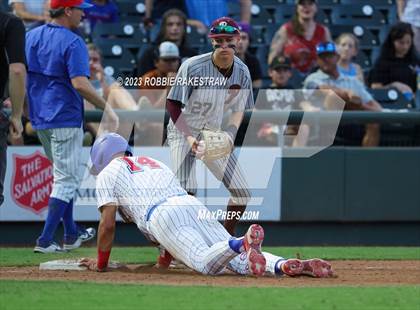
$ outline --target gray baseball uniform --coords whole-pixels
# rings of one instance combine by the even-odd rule
[[[227,78],[222,75],[212,62],[212,52],[193,57],[184,62],[178,71],[175,84],[171,89],[168,95],[168,99],[183,103],[182,114],[194,137],[198,137],[201,130],[206,127],[217,129],[221,128],[224,115],[226,111],[241,112],[253,105],[252,84],[248,67],[235,55],[231,75]],[[195,157],[186,139],[171,120],[168,126],[168,143],[171,149],[173,168],[183,187],[190,193],[196,193],[197,186],[195,168]],[[221,159],[205,163],[216,178],[221,181],[230,192],[234,202],[240,205],[246,205],[250,198],[250,194],[247,183],[244,178],[235,156],[232,154]],[[199,79],[207,79],[201,84],[191,85],[190,81],[204,81]]]

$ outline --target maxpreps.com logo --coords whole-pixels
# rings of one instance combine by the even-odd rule
[[[48,205],[49,196],[52,189],[53,175],[53,168],[47,157],[38,151],[28,156],[23,156],[15,154],[13,155],[14,167],[14,174],[12,180],[11,189],[12,199],[16,204],[37,214],[41,213]]]

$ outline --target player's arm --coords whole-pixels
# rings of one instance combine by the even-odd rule
[[[10,131],[13,138],[19,138],[23,130],[21,118],[22,117],[25,94],[26,68],[25,67],[25,56],[24,52],[25,48],[25,29],[22,21],[16,18],[12,18],[9,23],[6,30],[5,48],[9,62],[9,93],[12,106],[12,113],[10,119]]]
[[[166,99],[167,108],[168,112],[172,121],[175,125],[175,126],[184,136],[192,148],[192,151],[195,152],[198,144],[198,142],[193,136],[191,131],[182,114],[182,108],[181,110],[182,103],[178,101],[170,99]]]
[[[108,264],[110,253],[112,248],[112,244],[114,239],[116,223],[115,223],[117,207],[114,203],[110,203],[100,208],[101,212],[101,218],[98,229],[98,234],[97,249],[98,251],[97,268],[98,271],[105,271]]]
[[[115,233],[115,229],[116,223],[115,223],[117,207],[116,203],[108,203],[100,208],[101,213],[101,217],[98,229],[97,251],[98,255],[97,259],[92,259],[86,258],[81,261],[81,265],[87,267],[91,270],[95,270],[99,272],[103,272],[106,271],[111,251]]]
[[[274,58],[282,54],[283,49],[285,44],[287,40],[287,31],[286,29],[283,25],[276,33],[273,38],[270,47],[268,59],[268,64],[270,64]]]
[[[46,19],[45,17],[46,16],[33,14],[26,10],[25,4],[23,2],[17,2],[13,3],[13,8],[15,12],[16,16],[24,20],[43,21],[47,20]]]
[[[103,110],[105,109],[106,103],[104,99],[100,96],[97,93],[91,84],[86,76],[78,76],[71,79],[72,86],[76,89],[82,97],[97,107]]]

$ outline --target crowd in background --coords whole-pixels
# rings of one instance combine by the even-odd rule
[[[420,26],[418,17],[420,13],[420,2],[415,0],[397,0],[399,21],[391,27],[381,47],[380,52],[372,67],[368,71],[354,61],[359,51],[359,39],[352,33],[343,33],[333,42],[329,27],[317,21],[316,17],[320,6],[316,0],[297,0],[295,15],[274,33],[266,59],[256,56],[250,47],[253,40],[251,20],[252,0],[238,0],[240,11],[239,25],[241,33],[241,42],[235,54],[249,67],[254,89],[267,88],[274,90],[309,88],[314,89],[333,89],[346,103],[346,109],[359,110],[382,111],[381,104],[377,102],[367,90],[395,88],[409,101],[413,103],[418,93],[419,76]],[[152,42],[141,50],[132,69],[133,76],[152,77],[173,77],[183,60],[203,52],[193,47],[188,39],[188,29],[192,29],[200,34],[206,34],[212,20],[228,14],[228,1],[224,0],[173,0],[169,1],[157,0],[145,0],[143,19],[138,21],[150,36]],[[115,108],[134,110],[149,108],[164,108],[166,92],[160,97],[151,92],[140,98],[122,90],[118,92],[118,96],[125,96],[126,100],[118,100],[110,95],[112,89],[121,88],[112,76],[105,74],[101,49],[93,44],[89,44],[90,70],[90,81],[99,94]],[[111,0],[88,0],[94,6],[86,11],[83,24],[79,29],[80,35],[88,40],[95,28],[107,23],[118,23],[122,21],[118,11],[118,6]],[[12,12],[23,20],[27,31],[50,21],[48,10],[50,1],[8,0]],[[372,146],[378,145],[380,140],[380,127],[375,124],[368,124],[364,130],[359,129],[341,130],[345,137],[347,132],[364,132],[357,137],[361,145]],[[24,117],[24,136],[18,141],[11,139],[11,144],[36,143],[36,135],[28,119]],[[278,132],[275,124],[265,123],[258,130],[258,138],[269,143]],[[309,126],[302,125],[302,134],[293,141],[294,147],[307,145],[310,132]],[[85,144],[89,145],[98,132],[98,126],[89,122],[85,127]],[[155,124],[137,129],[143,133],[142,142],[147,138],[146,132],[154,132]],[[268,101],[267,109],[283,109],[276,100]],[[297,109],[308,111],[314,110],[312,106],[298,105]],[[142,92],[146,91],[146,85],[139,85]],[[6,99],[4,107],[10,107],[10,103]],[[85,109],[92,109],[87,101]],[[296,132],[296,128],[291,125],[289,129]]]

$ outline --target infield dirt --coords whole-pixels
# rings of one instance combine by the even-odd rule
[[[107,283],[125,283],[151,285],[195,286],[199,285],[208,286],[220,286],[243,287],[251,286],[270,287],[340,286],[373,286],[420,285],[420,261],[413,260],[385,261],[342,260],[331,262],[337,277],[324,279],[316,279],[308,277],[264,277],[258,278],[227,274],[216,276],[204,276],[185,268],[164,270],[155,268],[151,265],[128,265],[126,269],[121,269],[103,273],[88,271],[42,271],[35,267],[0,267],[0,279],[27,280],[38,280],[73,281]]]

